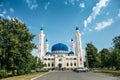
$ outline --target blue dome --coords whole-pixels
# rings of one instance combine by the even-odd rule
[[[52,46],[52,51],[68,51],[68,48],[65,44],[59,43]]]
[[[74,55],[74,52],[72,51],[69,52],[70,55]]]
[[[79,29],[76,25],[76,30],[80,30]]]
[[[49,52],[47,52],[46,55],[51,55],[51,53]]]

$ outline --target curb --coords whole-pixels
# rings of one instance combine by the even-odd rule
[[[33,78],[29,80],[34,80],[47,74],[51,72],[47,72],[47,73],[41,75]]]

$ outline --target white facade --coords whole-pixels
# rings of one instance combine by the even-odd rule
[[[42,28],[41,31],[39,35],[39,39],[38,50],[38,58],[42,60],[44,64],[45,64],[47,65],[43,68],[46,69],[73,69],[79,67],[84,67],[83,61],[82,58],[82,48],[81,39],[81,35],[79,31],[78,27],[76,27],[75,37],[75,41],[76,45],[74,43],[73,39],[71,39],[70,47],[70,51],[68,51],[68,47],[65,44],[61,43],[56,44],[52,46],[51,52],[47,51],[50,49],[48,49],[49,47],[48,40],[46,40],[45,44],[44,42],[44,38],[45,36],[43,30]]]

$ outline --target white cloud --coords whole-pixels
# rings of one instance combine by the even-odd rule
[[[1,17],[4,17],[4,14],[0,14]]]
[[[5,10],[4,9],[2,13],[5,14],[8,12]]]
[[[80,3],[79,7],[80,6],[82,8],[86,7],[85,6],[85,4],[84,3]]]
[[[26,2],[28,6],[31,10],[35,9],[39,6],[38,5],[36,0],[26,0]]]
[[[69,4],[67,3],[69,2],[65,1],[65,5]]]
[[[5,9],[0,13],[1,18],[2,17],[4,17],[7,12]]]
[[[14,9],[13,8],[9,8],[9,11],[12,13],[14,13]]]
[[[81,35],[84,35],[84,32],[81,32]]]
[[[103,29],[109,26],[113,23],[113,20],[111,19],[106,20],[108,21],[104,21],[100,23],[97,23],[95,29],[95,30],[99,30],[98,31]]]
[[[9,16],[5,17],[10,20],[13,19]]]
[[[119,8],[118,17],[120,17],[120,10]]]
[[[47,10],[49,5],[50,5],[50,2],[47,2],[44,8],[46,10]]]
[[[109,13],[109,12],[107,12],[106,14],[108,17]]]
[[[92,32],[92,29],[89,29],[89,32]]]
[[[67,3],[71,3],[69,4],[75,5],[75,2],[78,2],[80,0],[68,0]]]
[[[100,12],[101,8],[106,7],[108,2],[110,1],[108,0],[101,0],[96,4],[97,5],[93,7],[92,11],[93,11],[90,15],[85,21],[84,19],[84,27],[87,27],[88,23],[91,23],[92,19],[95,19],[96,17]]]

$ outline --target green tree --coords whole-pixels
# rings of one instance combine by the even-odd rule
[[[114,48],[111,53],[110,58],[110,63],[112,68],[120,69],[120,49],[118,49]]]
[[[96,59],[95,63],[96,67],[101,67],[102,64],[101,59],[101,54],[99,53],[96,54]]]
[[[115,69],[120,69],[119,65],[120,67],[120,35],[113,38],[113,49],[111,51],[111,66],[117,68]]]
[[[101,67],[105,68],[109,68],[110,66],[109,59],[110,61],[110,53],[108,49],[107,48],[103,48],[100,52],[101,56]]]
[[[22,23],[18,20],[15,18],[10,20],[6,19],[0,17],[0,63],[1,67],[0,67],[1,69],[5,69],[9,71],[12,71],[13,75],[15,75],[15,70],[24,70],[26,74],[27,73],[30,71],[32,63],[32,57],[31,52],[35,46],[33,42],[32,44],[32,41],[35,35],[31,34],[28,29],[26,25]]]
[[[114,36],[113,43],[114,48],[116,48],[120,49],[120,35],[115,37]]]
[[[86,52],[87,57],[86,55],[87,58],[89,67],[92,68],[96,67],[96,59],[97,51],[98,51],[96,47],[91,43],[87,43]]]

